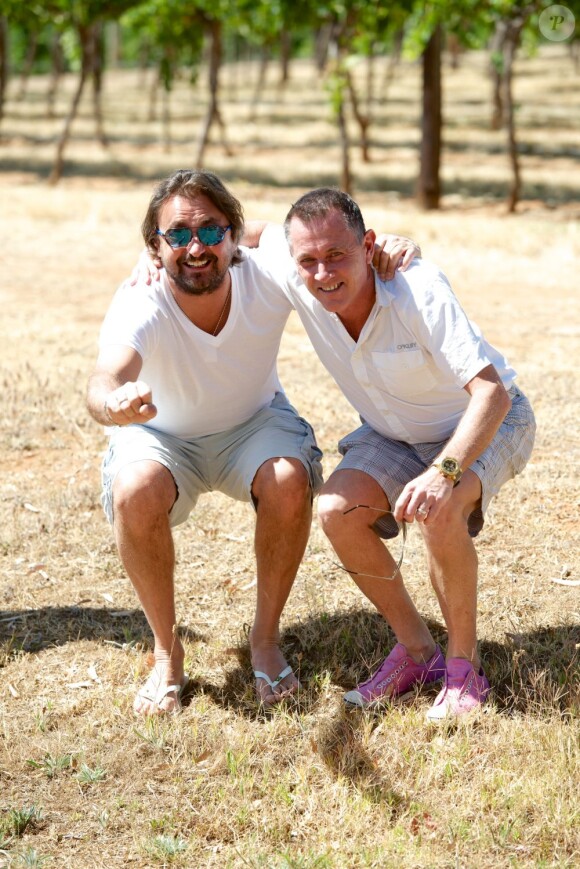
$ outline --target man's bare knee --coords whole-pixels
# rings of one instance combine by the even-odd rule
[[[154,461],[133,462],[120,470],[115,479],[113,487],[113,500],[115,516],[138,517],[138,521],[142,521],[148,516],[153,516],[168,513],[173,505],[177,494],[175,482],[169,470],[159,463]]]
[[[342,496],[332,491],[326,492],[323,490],[318,497],[317,508],[318,517],[322,528],[327,536],[332,537],[333,533],[343,528],[348,519],[344,514],[346,502]]]
[[[256,473],[252,487],[252,495],[256,504],[266,504],[278,507],[289,507],[294,504],[302,505],[307,498],[309,499],[311,490],[309,478],[305,468],[299,460],[287,458],[276,458],[263,463]]]
[[[352,510],[353,504],[346,500],[342,496],[335,493],[328,493],[319,495],[318,504],[318,516],[322,529],[328,538],[333,541],[345,536],[352,540],[356,540],[369,531],[381,514],[367,509],[356,507]]]
[[[468,519],[471,509],[466,512],[461,506],[449,501],[440,510],[436,518],[431,522],[427,524],[418,523],[427,546],[433,551],[440,551],[455,547],[461,537],[469,537],[468,528]]]
[[[390,509],[386,496],[375,480],[365,473],[349,469],[336,471],[322,488],[318,500],[318,514],[322,528],[331,539],[333,534],[347,532],[355,535],[369,529],[381,515],[382,507],[386,513]]]

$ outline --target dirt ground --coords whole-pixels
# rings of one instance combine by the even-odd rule
[[[91,142],[89,116],[78,121],[66,176],[57,188],[46,183],[55,126],[42,118],[42,81],[34,84],[25,103],[10,106],[0,145],[0,225],[4,242],[0,260],[2,414],[0,432],[0,808],[41,803],[48,819],[32,841],[52,853],[61,848],[55,865],[120,866],[134,858],[103,833],[101,855],[88,851],[90,823],[74,813],[75,792],[26,773],[26,763],[46,752],[44,722],[50,718],[53,731],[66,721],[66,752],[96,751],[92,736],[105,721],[99,752],[109,731],[115,740],[144,670],[147,634],[99,506],[99,464],[105,437],[83,408],[85,385],[95,358],[98,329],[112,292],[133,266],[140,249],[139,227],[154,179],[189,160],[187,131],[196,130],[194,111],[175,98],[174,145],[169,155],[142,120],[144,109],[129,98],[138,92],[138,77],[127,72],[122,96],[129,108],[123,116],[121,88],[111,90],[109,128],[115,132],[108,155]],[[484,127],[485,91],[469,91],[481,79],[481,58],[466,59],[461,79],[448,77],[449,122],[445,160],[446,193],[441,212],[422,214],[407,195],[416,165],[414,157],[417,77],[415,68],[403,71],[385,111],[401,115],[399,127],[389,118],[375,134],[374,163],[359,167],[357,198],[370,226],[411,235],[448,275],[466,310],[518,371],[518,383],[532,401],[538,420],[536,448],[524,475],[506,486],[492,506],[479,545],[481,567],[480,626],[483,653],[498,686],[498,709],[508,709],[512,700],[506,655],[549,669],[552,658],[577,668],[580,639],[580,500],[578,267],[580,248],[578,147],[573,138],[580,116],[579,87],[561,83],[566,59],[552,49],[522,70],[519,87],[527,198],[516,216],[506,216],[500,192],[507,176],[499,138]],[[208,696],[241,697],[239,709],[250,708],[244,626],[252,621],[254,594],[251,511],[216,494],[205,498],[192,520],[176,532],[178,555],[177,595],[179,616],[193,659],[193,674]],[[208,167],[222,173],[246,206],[246,216],[281,220],[294,197],[309,185],[331,181],[338,154],[321,97],[305,87],[278,100],[272,84],[255,122],[247,120],[247,102],[233,101],[228,110],[236,156],[228,161],[217,144],[209,151]],[[310,544],[283,620],[288,645],[300,649],[307,676],[316,668],[316,636],[324,646],[324,625],[340,613],[368,619],[368,609],[348,578],[332,567],[332,555],[314,521]],[[355,425],[357,418],[317,360],[297,319],[291,318],[283,343],[278,370],[291,400],[314,426],[330,472],[337,461],[336,440]],[[345,659],[330,655],[328,696],[335,700],[377,651],[373,641],[358,639]],[[409,586],[430,622],[441,631],[441,620],[425,580],[425,564],[418,536],[411,533],[405,566]],[[560,83],[557,106],[548,99],[550,76]],[[200,865],[239,865],[222,861],[206,856]],[[294,120],[283,127],[283,112]]]

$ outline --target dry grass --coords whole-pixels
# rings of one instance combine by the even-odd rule
[[[110,296],[137,256],[139,225],[153,177],[188,161],[196,114],[181,103],[173,154],[145,137],[144,104],[121,113],[137,92],[136,76],[120,74],[110,98],[113,162],[84,137],[70,151],[86,175],[71,172],[60,187],[50,190],[43,181],[55,130],[41,118],[38,82],[24,105],[10,104],[0,154],[4,249],[0,263],[3,412],[0,421],[0,678],[0,865],[79,867],[341,867],[572,867],[580,862],[578,745],[580,610],[577,587],[553,581],[579,578],[580,459],[576,427],[580,412],[576,370],[580,347],[577,314],[578,211],[574,199],[580,185],[571,137],[580,91],[555,87],[572,74],[563,51],[550,50],[522,66],[522,134],[531,151],[523,162],[528,189],[540,191],[517,218],[506,218],[493,190],[507,175],[499,137],[485,130],[487,88],[480,56],[470,57],[448,83],[450,125],[445,173],[451,187],[441,214],[420,214],[410,201],[381,193],[414,175],[418,81],[416,67],[405,67],[384,109],[386,122],[375,130],[375,163],[357,167],[361,202],[370,224],[408,232],[445,268],[467,309],[514,364],[538,414],[537,448],[525,474],[500,493],[480,541],[482,654],[495,690],[488,714],[474,728],[434,732],[423,723],[428,696],[378,716],[344,713],[340,695],[381,658],[393,639],[344,575],[332,567],[331,554],[315,522],[306,556],[284,617],[283,646],[305,683],[298,708],[260,719],[255,710],[246,634],[254,606],[251,510],[217,495],[206,498],[188,524],[176,531],[178,612],[194,686],[183,714],[176,720],[145,723],[132,719],[130,702],[148,667],[149,632],[121,568],[99,504],[99,460],[104,438],[83,407],[84,386],[94,360],[97,330]],[[337,150],[312,73],[304,68],[283,101],[269,87],[258,123],[250,123],[241,97],[227,108],[238,153],[228,164],[218,147],[210,151],[211,167],[227,174],[251,215],[280,219],[299,187],[330,180]],[[337,461],[336,442],[355,418],[317,361],[298,323],[292,319],[284,339],[279,370],[292,400],[315,425],[329,471]],[[444,640],[440,617],[426,583],[422,545],[411,533],[405,573],[410,587],[437,636]],[[78,137],[91,133],[86,119],[76,127]]]

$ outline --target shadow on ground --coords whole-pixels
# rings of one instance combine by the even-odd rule
[[[169,170],[161,163],[154,169],[141,167],[137,161],[130,163],[108,159],[98,164],[76,160],[66,163],[62,178],[73,178],[121,180],[130,183],[155,182],[167,175]],[[338,182],[338,169],[322,173],[317,168],[314,172],[307,168],[294,174],[291,180],[283,180],[274,168],[271,172],[266,168],[252,169],[244,166],[243,177],[246,184],[269,187],[280,190],[300,188],[306,190],[321,186],[335,186]],[[354,178],[355,195],[370,192],[395,194],[404,199],[415,199],[415,178],[402,177],[397,171],[398,163],[394,160],[392,166],[385,166],[384,162],[377,163],[377,173],[367,178]],[[443,195],[496,203],[506,201],[510,182],[487,179],[461,178],[443,182]],[[527,200],[544,202],[548,207],[554,208],[568,204],[576,205],[578,201],[578,187],[551,183],[535,183],[523,177],[520,205],[524,206]],[[47,160],[32,161],[28,158],[5,157],[0,159],[0,174],[16,173],[28,176],[31,182],[47,181],[52,169],[52,162]],[[220,177],[234,188],[240,177],[240,167],[233,160],[232,167],[220,170]]]
[[[45,649],[61,646],[81,640],[107,641],[120,644],[141,643],[148,646],[151,640],[151,633],[144,615],[139,609],[119,610],[72,605],[59,607],[48,606],[28,610],[0,611],[0,663],[17,653],[37,653]],[[204,636],[193,630],[180,626],[180,633],[186,642],[202,641]]]
[[[499,712],[507,714],[545,714],[548,708],[558,710],[562,716],[577,714],[580,703],[580,624],[545,626],[526,633],[506,634],[504,643],[483,640],[480,645],[481,656],[493,689],[493,700]],[[332,614],[322,613],[287,627],[281,636],[282,648],[304,686],[297,709],[307,712],[315,707],[322,693],[330,685],[349,690],[376,668],[396,640],[381,616],[363,608]],[[138,643],[150,647],[151,634],[144,616],[138,609],[120,611],[76,605],[0,612],[0,667],[17,654],[36,653],[45,649],[85,640],[107,641],[121,645]],[[248,640],[245,634],[236,648],[238,666],[228,670],[221,685],[212,684],[201,677],[190,684],[189,696],[202,691],[216,703],[252,718],[260,716],[256,708]],[[185,643],[211,640],[188,626],[180,626],[179,631]],[[445,631],[439,622],[427,622],[436,641],[445,647]]]
[[[498,711],[507,714],[545,714],[547,708],[555,708],[564,716],[577,713],[580,703],[580,624],[545,627],[522,634],[507,634],[503,643],[483,640],[480,645],[482,661],[493,688],[493,700]],[[322,614],[289,627],[282,633],[282,647],[305,687],[300,705],[308,709],[315,705],[321,692],[329,683],[347,691],[369,676],[397,641],[380,615],[361,609],[330,615]],[[244,642],[239,647],[240,667],[228,673],[223,687],[216,697],[218,701],[250,715],[257,714],[239,701],[244,685],[252,679],[248,643]],[[444,650],[446,635],[441,623],[427,621],[431,632]]]

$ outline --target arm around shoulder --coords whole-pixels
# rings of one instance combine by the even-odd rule
[[[268,225],[266,221],[251,220],[244,223],[244,232],[242,237],[240,240],[240,244],[246,247],[255,248],[259,246],[262,234]]]

